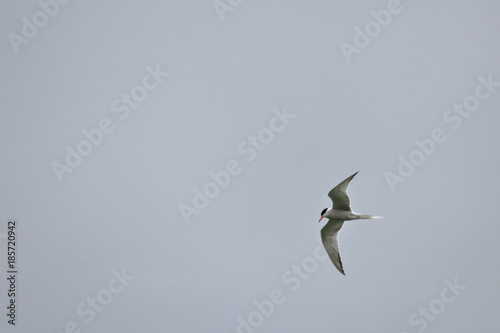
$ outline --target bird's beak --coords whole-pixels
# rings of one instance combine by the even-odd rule
[[[325,216],[321,216],[318,222],[320,222],[324,217]]]

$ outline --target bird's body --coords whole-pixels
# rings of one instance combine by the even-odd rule
[[[329,256],[332,262],[341,273],[345,275],[339,251],[338,234],[345,221],[349,220],[381,218],[381,217],[369,215],[365,215],[352,212],[350,205],[350,200],[347,194],[347,190],[350,182],[358,172],[356,172],[332,189],[328,194],[333,203],[332,208],[325,208],[321,213],[320,222],[322,218],[327,218],[330,220],[321,230],[322,241]]]
[[[355,213],[351,211],[342,210],[331,208],[329,208],[323,215],[323,217],[330,219],[347,221],[345,220],[353,220],[358,219],[363,215]]]

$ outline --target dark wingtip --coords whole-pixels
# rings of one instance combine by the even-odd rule
[[[355,177],[360,171],[358,171],[356,172],[349,177],[351,179]]]

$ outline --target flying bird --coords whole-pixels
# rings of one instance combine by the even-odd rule
[[[379,216],[364,215],[353,212],[350,207],[350,200],[347,191],[350,181],[357,175],[358,171],[333,188],[328,194],[333,203],[332,208],[326,208],[322,210],[319,222],[324,218],[330,219],[321,231],[321,236],[323,244],[332,262],[339,271],[344,275],[345,275],[339,251],[339,243],[338,238],[339,232],[346,220],[369,219],[383,218]]]

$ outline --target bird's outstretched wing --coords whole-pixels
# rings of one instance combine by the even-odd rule
[[[349,198],[347,192],[348,187],[350,182],[359,171],[358,171],[343,181],[332,189],[328,194],[331,199],[333,203],[333,208],[341,210],[351,211]]]
[[[345,222],[341,220],[336,220],[330,219],[328,223],[322,228],[321,232],[321,236],[323,244],[332,262],[339,271],[344,275],[345,275],[339,251],[339,243],[338,238],[339,232]]]

